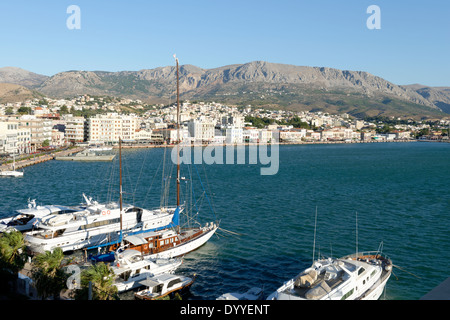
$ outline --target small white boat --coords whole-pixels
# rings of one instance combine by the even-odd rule
[[[196,276],[190,277],[180,275],[172,274],[160,274],[162,275],[155,276],[142,281],[141,280],[141,284],[147,287],[146,289],[139,291],[135,293],[135,298],[138,300],[151,300],[172,299],[176,298],[176,294],[182,296],[189,292],[190,287],[194,283]]]
[[[110,151],[114,148],[105,146],[97,145],[99,146],[90,146],[88,150],[92,152],[101,152]]]
[[[262,300],[263,298],[264,293],[262,288],[256,287],[251,287],[247,292],[243,293],[227,293],[223,294],[217,298],[215,299],[218,300]]]
[[[117,255],[116,259],[113,264],[112,268],[116,276],[116,279],[114,284],[118,289],[119,293],[137,288],[143,285],[138,282],[160,274],[174,272],[182,263],[182,259],[152,259],[143,257],[139,251],[133,250],[125,250],[125,251]]]
[[[0,176],[6,176],[17,177],[21,177],[25,174],[24,173],[23,171],[19,171],[15,169],[15,157],[13,157],[12,170],[6,170],[0,171]]]
[[[22,177],[24,175],[23,171],[17,171],[3,170],[5,171],[0,171],[0,176],[7,176],[18,177]]]
[[[316,260],[311,267],[307,268],[296,277],[286,282],[266,299],[270,300],[375,300],[379,299],[390,276],[392,271],[392,263],[390,259],[379,254],[379,252],[370,252],[351,255],[336,259],[329,258]]]

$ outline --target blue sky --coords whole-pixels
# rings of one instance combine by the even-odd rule
[[[450,86],[450,1],[444,0],[417,1],[413,0],[322,0],[308,1],[230,0],[226,1],[208,0],[171,1],[135,0],[122,1],[76,0],[30,1],[16,0],[0,2],[0,67],[13,66],[43,74],[50,75],[69,70],[102,70],[107,71],[138,70],[174,64],[173,53],[177,54],[181,64],[190,64],[205,68],[210,68],[259,60],[296,65],[329,67],[341,69],[366,71],[398,84],[419,83],[432,86]],[[369,5],[379,5],[381,12],[381,30],[369,30],[366,26],[366,20],[371,16],[366,11]],[[67,29],[66,22],[70,15],[66,12],[68,5],[78,5],[81,11],[81,30]]]

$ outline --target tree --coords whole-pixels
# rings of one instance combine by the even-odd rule
[[[18,114],[31,114],[32,112],[31,113],[31,109],[32,108],[28,107],[21,106],[17,111]]]
[[[79,300],[88,299],[89,291],[89,284],[91,284],[92,290],[92,300],[118,300],[117,292],[118,293],[117,287],[113,285],[114,283],[115,275],[113,271],[110,266],[102,262],[96,264],[91,266],[87,269],[83,270],[81,274],[81,289],[77,290],[75,294],[75,299]]]
[[[60,114],[65,114],[69,113],[68,107],[65,105],[64,105],[60,107]]]
[[[51,296],[55,299],[59,299],[60,292],[65,288],[66,282],[69,276],[63,269],[65,265],[63,263],[64,255],[62,249],[57,248],[52,251],[54,252],[47,251],[36,256],[33,261],[32,278],[35,283],[36,290],[39,296],[45,299]]]
[[[9,231],[9,230],[0,234],[0,288],[4,288],[8,287],[8,283],[17,279],[18,272],[23,268],[26,262],[27,257],[25,251],[25,245],[23,236],[21,232],[14,230]]]

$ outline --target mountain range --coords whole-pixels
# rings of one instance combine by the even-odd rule
[[[352,71],[321,67],[299,66],[255,61],[250,63],[230,65],[211,69],[204,69],[191,65],[182,65],[179,70],[180,86],[180,98],[184,100],[214,101],[239,105],[263,106],[267,108],[300,111],[321,111],[335,113],[348,113],[355,116],[389,116],[423,118],[441,118],[450,115],[450,87],[431,87],[418,84],[408,85],[397,85],[382,78],[363,71]],[[113,72],[101,71],[64,71],[51,76],[40,75],[19,68],[11,67],[0,68],[0,83],[7,83],[21,86],[21,97],[25,98],[27,90],[29,96],[43,95],[54,98],[66,98],[86,94],[100,96],[112,96],[139,99],[151,104],[158,103],[168,104],[176,101],[176,66],[167,66],[152,69]],[[6,99],[1,88],[6,85],[0,84],[0,102]],[[9,90],[7,99],[12,100],[14,90]]]

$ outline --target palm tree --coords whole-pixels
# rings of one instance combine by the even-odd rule
[[[110,266],[102,262],[96,264],[91,266],[87,269],[83,270],[81,274],[81,289],[77,290],[75,294],[75,299],[88,299],[89,293],[89,285],[92,289],[92,294],[91,298],[94,300],[118,300],[117,292],[118,293],[117,287],[113,285],[115,276],[113,271]]]
[[[34,280],[36,289],[39,296],[45,299],[51,296],[58,300],[61,290],[65,288],[66,282],[69,276],[62,267],[66,266],[62,263],[64,258],[63,251],[59,248],[55,248],[53,252],[47,251],[36,256],[33,261],[32,278]]]
[[[1,287],[8,286],[8,283],[12,280],[16,280],[18,273],[24,266],[26,262],[27,256],[25,250],[25,245],[23,236],[21,232],[14,230],[9,230],[11,231],[3,232],[0,236],[0,269]]]

